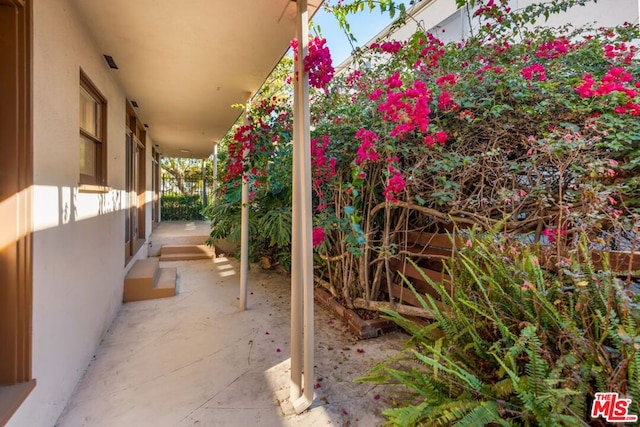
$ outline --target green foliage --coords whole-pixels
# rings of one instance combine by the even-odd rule
[[[205,209],[205,215],[210,218],[212,227],[209,242],[219,239],[224,239],[232,243],[239,243],[241,234],[241,202],[242,176],[246,177],[249,188],[250,233],[249,252],[252,262],[262,257],[268,257],[281,264],[285,269],[289,269],[290,261],[291,217],[291,164],[292,160],[291,129],[291,107],[292,87],[287,82],[291,75],[293,64],[292,58],[284,57],[252,101],[246,119],[257,131],[252,134],[252,144],[259,148],[251,157],[251,161],[240,165],[240,169],[234,174],[229,172],[231,163],[238,160],[240,152],[227,156],[219,166],[222,175],[219,190],[214,203]],[[245,121],[245,117],[241,117],[236,125],[221,142],[221,151],[227,151],[238,142],[233,139],[237,131]]]
[[[492,233],[476,237],[472,232],[467,245],[446,268],[456,284],[452,296],[440,285],[424,277],[440,294],[441,303],[430,296],[417,295],[437,320],[426,326],[405,318],[392,311],[385,311],[387,317],[412,334],[405,351],[397,359],[377,366],[364,381],[395,384],[405,395],[398,407],[384,411],[391,425],[468,426],[498,425],[513,426],[588,426],[590,405],[596,392],[609,391],[630,397],[633,401],[632,413],[640,413],[640,364],[640,295],[634,293],[609,271],[595,271],[584,245],[557,275],[546,271],[540,256],[520,242],[508,240],[503,235]]]
[[[203,202],[200,195],[190,195],[186,194],[182,195],[164,194],[161,199],[161,204],[162,220],[167,221],[176,221],[183,220],[204,219],[201,212],[203,209]]]
[[[339,25],[344,31],[351,42],[357,42],[356,38],[350,30],[350,25],[348,19],[349,15],[360,13],[366,10],[372,12],[377,9],[383,14],[388,14],[391,19],[395,18],[399,21],[398,24],[402,23],[406,17],[406,8],[403,2],[391,0],[351,0],[349,1],[342,1],[330,6],[329,2],[324,3],[323,7],[334,15]]]

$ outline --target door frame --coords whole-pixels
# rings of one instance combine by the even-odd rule
[[[0,221],[3,225],[0,230],[0,317],[0,426],[5,424],[36,385],[32,375],[32,311],[33,303],[32,292],[33,280],[32,257],[32,206],[33,160],[31,96],[32,17],[31,0],[0,0],[0,31],[4,32],[0,38],[0,60],[4,64],[0,69],[0,116]]]

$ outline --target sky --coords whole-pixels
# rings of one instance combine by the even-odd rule
[[[322,34],[327,40],[327,44],[331,52],[333,66],[337,66],[350,56],[352,49],[347,36],[340,28],[335,17],[321,8],[314,16],[313,21],[314,25],[319,26]],[[350,24],[351,30],[357,40],[357,45],[363,45],[384,29],[387,25],[391,23],[388,13],[383,14],[377,9],[370,13],[366,7],[364,12],[348,16],[348,20]],[[402,0],[406,7],[409,8],[409,0]],[[330,4],[334,4],[336,0],[325,0]]]

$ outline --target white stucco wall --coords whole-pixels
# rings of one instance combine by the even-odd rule
[[[547,23],[551,26],[557,26],[569,23],[576,27],[595,23],[595,27],[608,27],[620,25],[626,22],[633,23],[638,23],[640,1],[636,0],[599,0],[595,3],[589,3],[583,7],[577,6],[570,9],[566,12],[551,16]],[[517,0],[515,2],[519,8],[525,7],[533,3],[537,3],[540,0]]]
[[[108,68],[86,29],[66,0],[33,1],[33,128],[34,168],[33,303],[33,376],[37,381],[37,386],[9,422],[8,427],[48,427],[53,426],[90,361],[121,304],[123,281],[127,269],[124,264],[124,214],[123,210],[125,157],[125,96],[113,77],[115,72]],[[78,193],[79,165],[79,76],[81,67],[107,100],[108,185],[112,189],[107,193]],[[149,189],[150,187],[150,148],[146,157]],[[146,244],[135,258],[147,257]],[[148,235],[151,230],[151,220],[149,212],[146,218]]]
[[[620,25],[626,22],[633,23],[638,23],[640,14],[640,0],[600,0],[583,6],[576,6],[569,9],[565,12],[550,16],[548,22],[542,18],[537,24],[541,25],[558,26],[570,23],[575,27],[590,25],[608,27]],[[423,28],[434,29],[434,33],[444,42],[457,41],[469,35],[469,21],[465,9],[456,11],[454,0],[435,0],[422,7],[414,17],[415,21],[422,22]],[[411,20],[406,27],[400,29],[393,34],[392,38],[400,40],[406,39],[413,34],[416,26]],[[521,9],[535,3],[539,4],[540,0],[509,0],[510,6],[513,10]],[[472,19],[473,24],[477,27],[477,23]]]
[[[404,26],[392,30],[391,25],[382,30],[365,45],[384,39],[399,40],[407,40],[413,35],[419,26],[430,31],[445,43],[459,41],[469,36],[471,24],[476,31],[478,24],[477,19],[472,18],[470,24],[466,8],[457,9],[454,0],[422,0],[409,10],[414,18],[409,18]],[[551,16],[549,20],[545,22],[543,18],[536,24],[540,25],[559,26],[570,23],[576,27],[586,25],[610,27],[622,24],[626,22],[638,24],[640,17],[640,0],[598,0],[597,2],[571,8],[566,12]],[[510,7],[514,10],[523,8],[533,3],[539,3],[541,0],[509,0]],[[352,58],[348,58],[336,68],[341,71],[350,68]]]

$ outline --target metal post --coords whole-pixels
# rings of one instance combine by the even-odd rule
[[[239,307],[241,311],[245,311],[247,308],[248,272],[249,268],[248,249],[249,241],[249,199],[248,178],[244,167],[248,161],[248,157],[249,153],[247,147],[243,151],[242,191],[241,202],[242,203],[241,212],[241,232],[240,277],[240,286]],[[245,124],[249,123],[249,101],[248,99],[245,111]]]
[[[295,66],[297,73],[294,89],[294,135],[293,158],[293,200],[292,261],[291,370],[291,393],[290,398],[297,413],[301,413],[309,407],[313,401],[314,363],[314,328],[313,269],[311,180],[310,127],[309,89],[308,74],[302,65],[303,58],[308,54],[308,17],[307,0],[298,0],[296,30],[298,45],[297,60]],[[300,397],[301,370],[299,353],[302,346],[304,354],[304,376],[303,393]]]
[[[212,203],[215,203],[217,194],[218,184],[218,141],[216,141],[214,146],[213,155],[213,170],[212,172],[213,176],[213,180]]]
[[[301,188],[299,184],[300,171],[297,165],[298,142],[302,118],[299,110],[300,100],[300,91],[297,82],[294,82],[293,145],[292,196],[292,251],[291,274],[291,346],[290,357],[291,361],[290,402],[298,401],[302,393],[302,328],[303,322],[302,299],[302,269],[300,255],[301,245],[300,222]],[[302,69],[300,52],[294,64],[294,75],[300,77]],[[298,24],[296,22],[296,37],[300,40]]]

